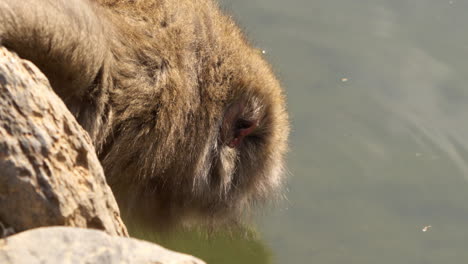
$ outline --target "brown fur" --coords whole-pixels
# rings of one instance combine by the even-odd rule
[[[237,26],[210,0],[0,0],[0,36],[4,45],[39,66],[49,79],[51,84],[93,139],[110,184],[116,194],[119,203],[128,215],[137,215],[157,226],[178,223],[184,219],[202,216],[206,220],[225,219],[234,220],[252,205],[271,197],[281,185],[283,161],[289,131],[284,96],[279,84],[259,51],[251,47]],[[257,124],[255,130],[234,147],[228,144],[235,134],[239,122],[243,120],[254,120]]]

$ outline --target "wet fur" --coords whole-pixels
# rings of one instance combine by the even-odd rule
[[[48,77],[53,87],[93,139],[108,180],[127,218],[134,216],[156,226],[172,225],[188,219],[200,218],[209,222],[236,220],[252,206],[269,198],[277,192],[282,182],[283,158],[287,146],[288,126],[284,95],[270,67],[257,49],[252,48],[232,19],[221,12],[212,0],[20,0],[0,0],[0,33],[2,44],[35,63]],[[259,120],[258,128],[237,148],[228,147],[222,139],[223,121],[231,105],[242,105],[242,118]]]

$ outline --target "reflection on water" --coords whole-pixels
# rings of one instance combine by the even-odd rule
[[[133,238],[135,237],[154,242],[170,249],[190,254],[195,256],[203,260],[207,263],[233,264],[246,263],[265,264],[272,263],[270,250],[264,246],[264,243],[258,240],[258,235],[252,231],[246,230],[239,232],[218,232],[214,233],[203,230],[182,230],[168,234],[158,234],[151,232],[144,231],[135,226],[129,225],[128,226]]]
[[[223,0],[222,4],[244,27],[256,46],[264,50],[286,86],[293,126],[289,167],[292,178],[289,184],[288,201],[260,220],[262,237],[272,253],[273,263],[390,263],[438,263],[468,263],[468,109],[468,36],[466,32],[468,1],[454,0],[313,0]],[[267,263],[271,257],[261,242],[237,237],[221,244],[222,250],[213,249],[205,257],[222,252],[230,257],[216,259],[213,263],[230,263],[233,259],[240,263]],[[236,259],[236,252],[256,252],[260,258],[250,256]],[[187,252],[199,252],[205,249],[191,249]]]

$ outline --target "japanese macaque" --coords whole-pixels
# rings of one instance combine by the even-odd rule
[[[284,93],[272,70],[260,51],[252,47],[230,17],[222,13],[213,0],[0,0],[0,36],[1,44],[36,64],[48,78],[51,85],[92,139],[108,180],[127,219],[137,218],[157,227],[179,224],[196,219],[206,223],[237,222],[255,205],[270,199],[278,194],[283,180],[283,159],[286,151],[289,126]]]

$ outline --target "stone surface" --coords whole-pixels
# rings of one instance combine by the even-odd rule
[[[50,87],[47,79],[32,63],[22,60],[4,48],[0,48],[0,222],[5,228],[13,228],[16,232],[42,226],[60,225],[101,229],[110,234],[127,236],[127,231],[121,219],[118,207],[111,191],[106,182],[104,174],[88,135],[79,125],[61,100]]]
[[[65,227],[50,227],[48,228],[40,228],[31,230],[11,236],[5,239],[0,240],[0,263],[5,264],[14,264],[25,263],[32,264],[36,263],[61,264],[88,263],[110,264],[116,263],[125,264],[123,263],[168,264],[202,264],[203,262],[191,256],[174,252],[153,244],[135,239],[111,236],[101,231],[77,228]]]

